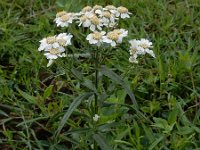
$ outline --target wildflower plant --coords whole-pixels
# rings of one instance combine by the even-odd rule
[[[97,143],[101,146],[98,140],[101,136],[98,131],[99,121],[101,121],[101,110],[103,106],[102,96],[101,89],[100,91],[102,85],[99,84],[99,79],[100,73],[119,83],[125,90],[131,99],[133,103],[133,107],[137,113],[140,113],[138,109],[137,103],[133,94],[129,87],[125,83],[121,77],[105,66],[102,58],[101,58],[106,50],[115,49],[120,46],[123,42],[125,38],[130,39],[128,36],[128,30],[118,27],[119,20],[128,19],[132,13],[126,8],[121,6],[117,7],[110,5],[104,7],[102,6],[96,5],[93,7],[87,6],[83,8],[80,12],[70,12],[62,11],[57,13],[54,21],[58,27],[67,28],[73,24],[77,25],[76,29],[79,28],[81,29],[77,31],[81,33],[83,28],[85,32],[81,34],[85,39],[88,43],[89,47],[95,50],[90,51],[89,57],[92,57],[91,62],[94,68],[94,72],[93,85],[95,86],[90,86],[91,92],[80,96],[72,102],[67,112],[62,119],[60,124],[55,134],[57,136],[59,135],[69,117],[78,106],[82,100],[86,100],[93,99],[89,104],[88,102],[88,107],[90,111],[90,122],[88,126],[92,126],[93,132],[93,139],[97,142],[94,142],[94,149],[97,149]],[[68,46],[73,45],[73,41],[76,41],[76,36],[71,33],[60,33],[60,34],[43,38],[40,42],[39,51],[43,51],[48,61],[47,67],[51,66],[57,59],[66,59],[62,57],[69,57],[70,55],[66,49]],[[134,39],[129,40],[130,48],[127,48],[127,52],[129,51],[130,55],[129,60],[130,63],[138,63],[137,59],[139,55],[143,55],[148,54],[155,58],[155,54],[151,49],[153,48],[152,44],[149,40],[145,39],[138,40]],[[84,35],[87,31],[90,34]]]

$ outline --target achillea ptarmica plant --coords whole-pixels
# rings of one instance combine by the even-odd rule
[[[58,27],[68,27],[73,24],[79,25],[77,27],[89,28],[91,32],[86,36],[86,40],[90,43],[88,44],[97,45],[98,47],[107,45],[112,47],[116,47],[123,42],[123,39],[128,36],[128,30],[117,28],[119,19],[125,19],[130,18],[131,12],[127,8],[122,6],[118,7],[112,6],[114,5],[109,5],[105,7],[98,5],[93,6],[95,7],[88,6],[84,7],[81,11],[77,13],[71,12],[61,11],[56,14],[55,22]],[[71,39],[73,36],[69,33],[62,33],[58,35],[50,36],[45,38],[40,41],[40,47],[37,49],[40,51],[44,51],[44,54],[49,61],[48,66],[52,64],[54,60],[58,58],[67,56],[66,53],[65,47],[71,45]],[[152,43],[145,39],[137,40],[133,39],[128,41],[131,45],[129,50],[130,56],[129,61],[132,63],[138,63],[137,59],[138,55],[143,55],[147,53],[154,57],[155,57],[154,52],[149,48],[152,48]]]

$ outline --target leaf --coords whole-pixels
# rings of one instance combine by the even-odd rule
[[[159,118],[154,117],[153,119],[155,122],[154,126],[164,129],[168,126],[168,123],[165,119]]]
[[[39,120],[47,119],[49,117],[37,117],[39,118],[35,118],[28,120],[24,120],[26,121],[20,122],[20,123],[16,125],[16,127],[20,126],[24,124],[31,123],[35,122]]]
[[[157,145],[164,139],[164,136],[160,136],[162,137],[158,138],[150,145],[148,150],[153,150],[156,146]]]
[[[172,131],[173,127],[175,123],[169,125],[167,121],[167,120],[160,118],[156,118],[154,117],[153,119],[155,122],[154,126],[159,128],[164,129],[163,133],[170,133],[168,132]]]
[[[92,92],[89,92],[85,93],[82,95],[74,99],[74,100],[69,107],[67,111],[62,119],[58,128],[56,132],[55,131],[55,136],[59,136],[57,135],[60,134],[61,131],[68,119],[73,112],[80,104],[83,99],[86,99],[90,97],[93,93]]]
[[[171,125],[175,123],[176,123],[176,121],[178,113],[178,109],[176,108],[170,112],[168,118],[168,123]]]
[[[73,68],[72,67],[71,71],[76,78],[81,81],[80,84],[81,84],[94,92],[97,93],[97,90],[95,86],[92,81],[83,77],[81,71],[80,73],[77,69]]]
[[[91,131],[93,129],[89,128],[79,128],[81,129],[76,129],[69,131],[63,135],[74,134],[76,133],[77,134],[83,133],[87,133]]]
[[[106,140],[102,135],[98,134],[94,134],[93,137],[94,139],[98,144],[102,150],[111,150],[112,149],[108,144]]]
[[[52,93],[53,89],[53,85],[51,85],[47,87],[44,92],[44,95],[43,95],[45,99],[49,97]]]
[[[0,111],[0,115],[2,115],[8,117],[8,114],[1,110]]]
[[[100,69],[99,68],[100,72],[114,81],[122,86],[130,97],[134,105],[134,107],[137,111],[138,109],[138,105],[137,103],[134,95],[130,89],[126,84],[122,78],[114,72],[113,71],[109,69],[104,66],[103,65]]]
[[[25,98],[29,103],[33,104],[37,104],[37,101],[35,97],[30,95],[25,92],[21,90],[17,87],[16,88],[17,90],[23,98]]]

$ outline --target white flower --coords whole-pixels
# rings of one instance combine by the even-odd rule
[[[82,25],[84,27],[90,27],[91,23],[91,21],[89,17],[89,14],[91,13],[87,13],[83,14],[83,15],[79,17],[79,21],[76,21],[80,24],[77,26],[81,26]]]
[[[91,6],[87,6],[85,7],[81,10],[81,14],[85,14],[87,12],[91,12],[92,11],[92,7]]]
[[[108,11],[104,11],[98,15],[101,17],[104,27],[105,26],[111,27],[113,23],[114,24],[115,24],[115,20],[119,19],[115,17],[115,15]]]
[[[151,56],[155,58],[155,55],[153,51],[148,48],[152,48],[152,42],[150,42],[150,41],[146,39],[137,40],[133,39],[135,40],[130,40],[129,43],[131,44],[130,49],[129,51],[131,56],[130,55],[129,61],[132,63],[138,63],[137,59],[138,55],[145,55],[147,53],[151,55]]]
[[[41,43],[39,48],[37,49],[40,51],[47,49],[60,47],[59,46],[58,43],[56,41],[56,36],[49,36],[51,37],[44,38],[39,42]]]
[[[68,27],[70,23],[71,24],[73,22],[74,18],[76,15],[75,13],[68,13],[64,11],[60,12],[58,12],[56,16],[55,23],[56,21],[57,26],[66,27]]]
[[[103,37],[103,42],[111,44],[111,46],[115,47],[117,43],[122,43],[123,38],[127,36],[128,33],[129,32],[124,29],[116,29],[112,31],[107,33],[107,35]]]
[[[71,45],[71,40],[72,36],[71,34],[63,33],[62,33],[57,36],[52,36],[45,38],[39,42],[41,43],[39,48],[37,49],[40,51],[44,50],[45,52],[45,54],[44,54],[49,61],[48,65],[46,66],[49,67],[53,62],[53,60],[58,58],[59,57],[64,57],[67,55],[64,53],[65,51],[64,45],[65,46]]]
[[[92,33],[88,35],[86,39],[88,40],[90,44],[97,44],[95,45],[100,46],[103,41],[103,35],[105,35],[105,32],[104,31],[100,32],[95,31],[95,32]]]
[[[103,7],[99,5],[95,5],[92,9],[93,13],[98,14],[98,15],[102,13],[103,11]]]
[[[100,116],[97,114],[95,114],[94,118],[93,116],[93,121],[97,122],[99,120]]]
[[[71,38],[74,37],[70,34],[67,35],[67,33],[60,33],[56,38],[56,40],[60,46],[66,46],[71,45]]]
[[[108,11],[115,15],[117,12],[117,8],[115,6],[111,5],[107,5],[104,9],[106,11]]]
[[[90,26],[90,30],[94,32],[96,29],[102,30],[102,25],[103,27],[102,20],[99,18],[94,14],[90,14],[89,16],[91,24]]]
[[[133,14],[129,12],[127,8],[121,6],[117,8],[116,16],[119,17],[124,18],[122,19],[126,18],[130,18],[129,14]]]

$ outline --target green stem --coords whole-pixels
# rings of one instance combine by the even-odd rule
[[[94,59],[95,63],[94,68],[95,66],[95,77],[94,81],[95,83],[95,87],[98,93],[98,73],[99,61],[98,52],[98,48],[94,55]],[[94,95],[95,100],[94,103],[94,112],[93,116],[96,114],[98,114],[98,96],[96,92]],[[98,150],[98,146],[95,140],[94,142],[94,150]],[[94,122],[94,128],[96,131],[96,122]]]
[[[98,49],[95,53],[95,87],[97,90],[98,92],[98,62],[99,64],[98,57]],[[98,114],[98,96],[96,92],[95,95],[94,94],[95,98],[94,108],[95,110],[94,109],[95,114]]]

